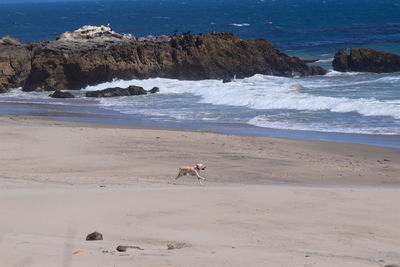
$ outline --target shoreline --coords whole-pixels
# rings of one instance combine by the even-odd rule
[[[392,148],[337,142],[249,136],[147,126],[120,125],[56,120],[49,118],[14,116],[0,116],[2,133],[4,142],[24,147],[31,158],[37,157],[36,152],[40,152],[48,160],[41,170],[34,166],[35,162],[43,163],[44,159],[37,159],[33,162],[28,158],[19,163],[26,168],[38,169],[28,175],[41,184],[51,181],[62,184],[66,182],[65,178],[53,179],[54,177],[63,175],[56,173],[53,177],[48,173],[61,169],[65,174],[74,176],[72,184],[77,181],[79,185],[97,183],[106,179],[108,173],[120,178],[127,184],[140,183],[148,179],[152,185],[173,182],[169,179],[175,176],[177,166],[191,164],[195,162],[203,162],[217,168],[217,179],[212,180],[217,184],[287,184],[313,186],[339,185],[348,186],[399,186],[400,178],[395,175],[400,169],[400,150]],[[126,178],[130,173],[130,167],[123,162],[132,157],[136,165],[147,164],[151,157],[157,158],[162,162],[155,174],[150,175],[152,167],[148,166],[131,180]],[[8,160],[8,155],[3,156],[10,165],[4,166],[3,177],[20,177],[21,174],[14,162]],[[95,174],[81,175],[83,161],[98,167],[101,179],[90,180]],[[92,150],[111,155],[112,160],[103,166],[96,161],[102,160],[102,155],[93,154]],[[38,144],[30,142],[30,132],[43,147],[43,151],[39,151]],[[69,147],[62,143],[63,137],[78,143]],[[65,169],[62,162],[64,158],[73,166],[72,170]],[[70,151],[71,155],[57,155],[62,150]],[[20,152],[10,150],[20,158]],[[90,178],[86,184],[81,178]],[[62,161],[51,162],[54,157]],[[3,150],[8,151],[8,146],[4,144]],[[193,179],[183,179],[190,184]],[[70,159],[72,155],[78,159]],[[115,167],[122,169],[113,171]],[[264,173],[266,167],[269,173]],[[119,178],[114,178],[112,184]],[[140,154],[131,154],[135,151]],[[20,137],[25,136],[26,140]]]
[[[28,116],[64,121],[118,125],[118,127],[131,126],[165,128],[180,130],[197,131],[203,131],[215,133],[260,137],[281,138],[293,139],[297,140],[322,141],[368,145],[400,149],[400,135],[382,135],[332,132],[326,132],[265,128],[251,125],[244,123],[228,123],[230,122],[219,123],[204,121],[157,121],[142,115],[133,115],[125,114],[93,106],[86,107],[82,106],[65,105],[45,103],[20,103],[4,102],[0,104],[8,107],[3,110],[0,107],[0,116]]]

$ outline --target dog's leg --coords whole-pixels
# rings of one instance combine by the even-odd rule
[[[203,181],[206,181],[206,178],[201,176],[200,175],[200,171],[199,169],[198,173],[200,177]]]
[[[194,171],[197,177],[200,184],[203,185],[202,181],[205,181],[207,179],[199,175],[199,174],[195,169]]]
[[[183,176],[181,170],[179,170],[179,172],[175,179],[176,180],[182,176]]]

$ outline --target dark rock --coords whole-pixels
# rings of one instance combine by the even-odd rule
[[[400,267],[400,265],[398,264],[388,264],[383,267]]]
[[[158,77],[188,80],[215,79],[222,79],[228,77],[244,78],[257,74],[263,74],[290,77],[311,75],[310,67],[297,57],[291,57],[274,48],[269,42],[263,39],[251,40],[244,40],[229,33],[189,34],[165,36],[138,38],[128,35],[121,35],[104,26],[99,27],[84,27],[74,32],[62,34],[57,41],[43,41],[24,44],[9,38],[0,43],[0,91],[6,91],[10,88],[23,86],[23,91],[48,91],[72,89],[76,90],[88,86],[110,81],[116,78],[125,80]]]
[[[74,95],[73,94],[69,92],[55,91],[55,92],[49,95],[49,97],[56,98],[74,98]]]
[[[332,63],[333,69],[338,71],[345,72],[349,71],[348,60],[348,55],[341,49],[339,49],[336,53],[334,59]]]
[[[127,79],[159,77],[189,80],[216,79],[236,76],[240,78],[251,76],[257,73],[290,77],[310,75],[310,68],[297,57],[290,57],[280,52],[265,40],[243,40],[233,35],[226,33],[219,33],[214,35],[183,35],[171,36],[169,41],[159,40],[153,37],[144,41],[116,41],[104,43],[92,42],[84,43],[80,42],[78,47],[74,42],[57,41],[47,43],[43,46],[34,44],[35,57],[32,62],[32,73],[23,89],[27,91],[44,90],[79,89],[87,86],[109,81],[115,78],[129,80]]]
[[[130,95],[143,95],[147,94],[147,92],[144,88],[137,86],[130,86],[126,89],[128,89]]]
[[[301,59],[304,63],[309,64],[310,63],[314,63],[318,61],[320,59]]]
[[[109,97],[128,96],[129,94],[129,90],[128,92],[127,88],[113,87],[115,88],[109,88],[101,90],[93,91],[86,92],[86,97]]]
[[[391,53],[378,51],[366,48],[351,48],[348,56],[342,49],[338,50],[332,63],[333,69],[339,71],[345,72],[349,71],[360,72],[387,73],[400,71],[400,56]]]
[[[153,94],[158,92],[161,90],[157,87],[153,87],[152,89],[147,92]]]
[[[127,88],[123,88],[117,87],[113,88],[109,88],[102,90],[95,91],[91,91],[86,93],[86,97],[118,97],[123,96],[142,95],[147,94],[147,91],[142,88],[143,87],[135,86],[130,86]]]
[[[145,250],[138,246],[133,246],[119,245],[116,249],[117,251],[122,252],[126,252],[128,248],[129,249],[130,248],[140,250]]]
[[[311,75],[323,75],[327,74],[328,71],[321,67],[316,65],[312,65],[311,68]]]
[[[232,81],[232,79],[228,78],[224,78],[222,82],[225,83],[233,82]]]
[[[98,232],[94,232],[92,233],[88,235],[87,234],[86,240],[88,241],[103,240],[103,237],[101,233]]]
[[[127,250],[127,246],[119,245],[116,249],[117,251],[122,252],[126,252]]]

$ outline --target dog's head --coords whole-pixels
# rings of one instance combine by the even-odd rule
[[[197,163],[195,168],[198,170],[205,170],[206,168],[206,166],[200,163],[198,163],[198,165]]]

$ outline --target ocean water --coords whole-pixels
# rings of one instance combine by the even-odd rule
[[[363,73],[341,73],[332,71],[331,63],[335,52],[338,48],[366,47],[400,54],[400,0],[394,0],[240,0],[201,0],[73,1],[40,1],[28,0],[10,1],[0,0],[0,35],[11,35],[25,42],[40,40],[52,40],[59,33],[76,29],[83,25],[98,25],[110,23],[114,30],[139,36],[169,34],[176,30],[182,32],[190,30],[195,33],[202,33],[214,30],[231,32],[245,39],[266,38],[280,50],[290,55],[308,59],[320,59],[315,63],[331,71],[325,76],[288,78],[258,75],[224,84],[219,80],[185,81],[158,78],[145,80],[115,81],[85,88],[78,92],[72,92],[79,97],[71,100],[56,100],[48,98],[48,93],[25,93],[18,89],[0,96],[0,114],[34,114],[39,106],[41,115],[57,116],[57,109],[75,114],[80,113],[89,117],[101,113],[113,117],[115,121],[132,118],[151,125],[180,125],[184,128],[197,128],[202,124],[203,130],[224,128],[224,132],[239,132],[258,135],[268,135],[267,129],[284,136],[291,132],[298,136],[312,136],[313,140],[326,136],[328,140],[337,138],[325,133],[337,133],[345,136],[356,135],[397,138],[400,134],[400,73],[381,74]],[[125,87],[130,85],[138,85],[148,89],[158,85],[160,93],[152,95],[103,99],[88,99],[83,96],[85,91],[117,86]]]

